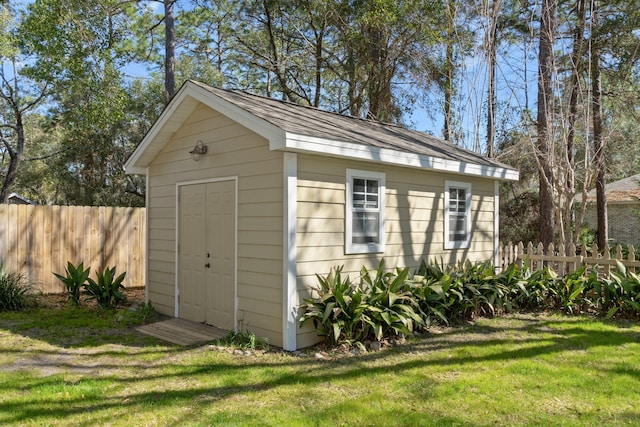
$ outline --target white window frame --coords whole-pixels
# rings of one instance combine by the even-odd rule
[[[345,254],[381,253],[385,251],[385,205],[386,177],[383,173],[352,169],[347,169],[346,174],[346,190],[345,219]],[[367,211],[379,213],[378,233],[379,239],[378,243],[353,243],[353,212],[365,212]],[[353,179],[378,180],[378,209],[364,208],[354,208],[353,203]]]
[[[472,187],[471,183],[454,181],[445,181],[444,202],[444,249],[464,249],[470,247],[471,235],[471,197]],[[450,209],[450,190],[454,188],[463,189],[465,190],[465,205],[466,227],[466,240],[450,240],[449,236],[450,232],[450,218],[451,214]]]

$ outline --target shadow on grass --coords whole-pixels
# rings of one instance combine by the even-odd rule
[[[572,351],[588,350],[594,347],[608,347],[614,353],[618,347],[640,343],[640,332],[636,326],[624,329],[608,324],[577,319],[521,317],[515,316],[505,320],[500,319],[452,329],[411,340],[407,345],[361,356],[325,360],[279,355],[244,358],[210,352],[204,347],[183,349],[173,346],[158,346],[158,340],[146,341],[139,337],[125,339],[126,346],[139,347],[133,350],[102,350],[98,348],[86,355],[88,359],[86,370],[76,369],[77,363],[64,364],[64,357],[57,359],[64,365],[56,365],[64,374],[54,374],[47,377],[31,374],[23,375],[19,397],[0,399],[0,423],[8,424],[32,421],[63,420],[89,411],[93,414],[91,424],[110,423],[122,413],[179,405],[205,405],[245,395],[302,385],[309,387],[366,378],[373,384],[382,376],[390,372],[400,375],[432,366],[447,366],[530,359]],[[79,355],[75,350],[59,347],[60,340],[51,336],[46,341],[59,349],[34,349],[36,355],[49,353],[72,357]],[[91,384],[85,393],[60,399],[53,393],[31,395],[32,390],[54,390],[77,389],[81,392],[83,383]],[[630,375],[638,379],[639,369],[611,366],[611,375]],[[7,395],[16,384],[8,379],[0,379],[0,395]],[[440,419],[439,425],[457,425],[465,423],[453,417]],[[180,420],[178,413],[171,424],[192,421],[193,414],[188,413]],[[421,424],[418,415],[404,414],[406,420]],[[98,341],[95,347],[114,342],[109,339]],[[19,357],[21,349],[7,349]],[[315,412],[316,420],[329,416]],[[5,351],[4,341],[0,339],[0,350]],[[5,329],[0,315],[0,333]],[[127,329],[122,335],[138,333]],[[22,326],[14,333],[25,334]],[[241,415],[233,421],[241,423]],[[43,334],[39,333],[34,338],[39,340]],[[138,386],[148,383],[148,387]]]

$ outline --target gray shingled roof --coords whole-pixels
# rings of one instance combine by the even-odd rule
[[[640,173],[620,180],[606,183],[605,188],[607,202],[613,203],[618,202],[632,202],[637,203],[640,198]],[[590,202],[596,200],[596,189],[594,188],[587,193],[587,200]],[[577,200],[581,200],[581,193],[575,196]]]
[[[473,164],[511,169],[513,168],[425,133],[408,129],[398,126],[347,116],[238,91],[223,90],[197,82],[193,82],[215,95],[232,103],[238,107],[288,132],[302,135],[358,144],[434,157],[442,159],[460,161]]]

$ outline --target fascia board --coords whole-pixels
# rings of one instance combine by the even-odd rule
[[[496,179],[506,181],[519,181],[519,171],[505,168],[480,165],[412,153],[408,153],[389,149],[346,142],[331,140],[303,135],[287,133],[284,147],[278,149],[285,151],[316,154],[320,155],[345,158],[350,158],[358,160],[413,168],[446,172],[463,175],[469,175]]]

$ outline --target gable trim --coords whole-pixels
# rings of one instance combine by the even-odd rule
[[[193,112],[199,103],[201,103],[227,117],[270,141],[270,145],[275,141],[284,139],[285,133],[282,129],[252,114],[230,102],[214,94],[192,81],[186,81],[131,155],[125,164],[125,173],[130,174],[145,174],[148,166],[170,140],[175,132],[179,129]]]

